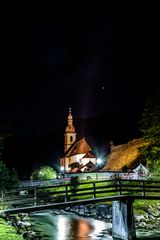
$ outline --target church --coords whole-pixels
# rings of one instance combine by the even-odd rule
[[[76,138],[77,132],[76,134],[75,128],[73,125],[73,117],[71,113],[71,108],[69,108],[68,120],[68,124],[66,128],[65,127],[64,142],[64,154],[62,158],[60,160],[60,165],[61,169],[64,169],[64,172],[73,172],[71,173],[78,172],[91,172],[96,170],[96,158],[92,152],[92,150],[87,141],[85,138],[78,140]]]

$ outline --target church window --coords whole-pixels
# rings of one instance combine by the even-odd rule
[[[70,136],[70,142],[73,142],[73,136]]]

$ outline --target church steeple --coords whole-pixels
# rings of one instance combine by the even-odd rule
[[[68,125],[65,130],[66,133],[75,133],[75,129],[73,125],[73,118],[71,112],[71,108],[69,108],[68,122]]]
[[[68,149],[73,143],[76,139],[76,134],[75,129],[73,125],[73,118],[71,112],[71,108],[69,108],[68,121],[68,125],[65,130],[65,138],[64,149],[65,153]]]

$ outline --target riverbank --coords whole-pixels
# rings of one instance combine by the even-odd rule
[[[30,221],[29,215],[26,213],[22,213],[20,214],[8,215],[0,216],[0,240],[25,240],[23,239],[32,240],[39,240],[43,238],[34,231],[33,230]]]
[[[149,230],[155,230],[160,231],[160,201],[148,200],[138,200],[133,204],[134,210],[135,225],[137,228],[141,228]]]
[[[21,234],[18,234],[15,228],[15,227],[12,226],[7,223],[7,221],[3,220],[5,219],[0,218],[0,240],[22,240],[24,239]]]

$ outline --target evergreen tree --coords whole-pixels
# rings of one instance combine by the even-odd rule
[[[3,161],[0,161],[0,190],[12,189],[14,185],[18,184],[18,175],[16,170],[14,169],[9,170]]]
[[[143,137],[147,142],[148,140],[149,145],[141,150],[143,158],[146,162],[148,167],[151,171],[157,172],[159,168],[160,164],[160,92],[158,92],[147,99],[144,110],[142,114],[142,118],[140,124],[141,124],[141,128],[140,129],[143,135]]]

